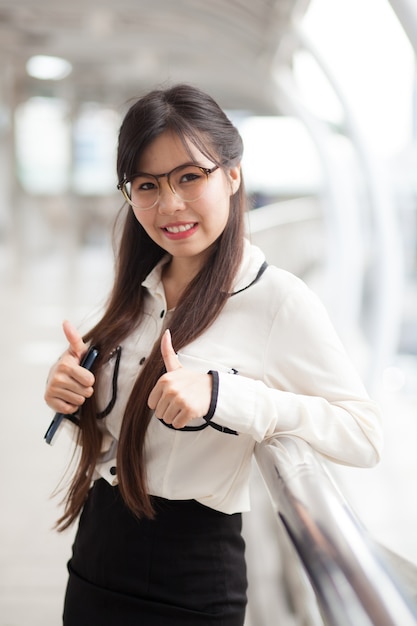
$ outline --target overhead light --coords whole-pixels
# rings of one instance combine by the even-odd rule
[[[36,55],[29,59],[26,65],[26,69],[28,74],[33,77],[42,80],[61,80],[70,74],[72,70],[72,66],[70,62],[65,59],[59,57],[42,55]]]

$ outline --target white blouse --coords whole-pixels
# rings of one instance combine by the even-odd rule
[[[258,281],[252,284],[264,260],[263,252],[245,241],[245,253],[232,295],[217,319],[201,336],[179,352],[178,356],[183,366],[204,373],[213,370],[219,372],[218,400],[212,422],[238,434],[233,434],[210,427],[190,432],[168,428],[156,418],[151,419],[145,442],[148,483],[150,494],[170,499],[193,499],[225,513],[249,510],[249,476],[255,443],[282,434],[297,436],[311,444],[314,449],[335,462],[356,466],[372,466],[378,461],[382,442],[379,409],[370,399],[338,338],[320,301],[302,281],[288,272],[269,265]],[[169,321],[161,274],[164,258],[143,283],[147,289],[146,312],[138,329],[122,343],[120,353],[116,353],[104,367],[96,393],[100,410],[112,409],[100,422],[103,433],[103,453],[96,468],[96,477],[103,477],[112,485],[117,484],[116,451],[123,414],[131,390],[144,362]],[[199,426],[204,420],[194,420],[190,425]],[[77,428],[65,419],[66,428]],[[114,375],[118,360],[118,376]],[[112,383],[117,383],[116,394]]]

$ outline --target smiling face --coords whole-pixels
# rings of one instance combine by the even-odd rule
[[[150,210],[143,210],[133,207],[134,214],[150,238],[173,257],[173,261],[191,263],[197,270],[201,268],[213,244],[223,232],[229,218],[230,196],[238,190],[240,183],[240,167],[233,167],[226,172],[219,167],[209,174],[203,195],[196,200],[187,203],[171,190],[166,177],[159,177],[159,199]],[[137,166],[138,171],[153,175],[162,175],[190,162],[190,152],[193,161],[201,167],[210,169],[216,166],[193,145],[190,142],[188,151],[179,137],[171,131],[166,131],[158,137],[144,150]]]

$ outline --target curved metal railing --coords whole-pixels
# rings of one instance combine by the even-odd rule
[[[383,549],[370,536],[339,491],[318,455],[307,443],[297,437],[279,436],[257,445],[256,459],[277,514],[284,526],[299,556],[314,590],[324,623],[329,626],[417,626],[417,602],[413,594]]]

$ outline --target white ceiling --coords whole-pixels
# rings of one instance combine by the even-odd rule
[[[271,81],[271,70],[278,57],[281,63],[288,63],[291,56],[291,23],[302,17],[311,0],[103,0],[99,2],[84,0],[0,0],[0,71],[11,70],[19,96],[60,88],[68,96],[80,100],[95,98],[120,102],[160,83],[183,81],[199,85],[213,95],[224,108],[249,110],[256,113],[269,113],[274,111]],[[74,72],[57,87],[26,78],[24,67],[28,58],[35,54],[50,54],[64,57],[74,65]]]

